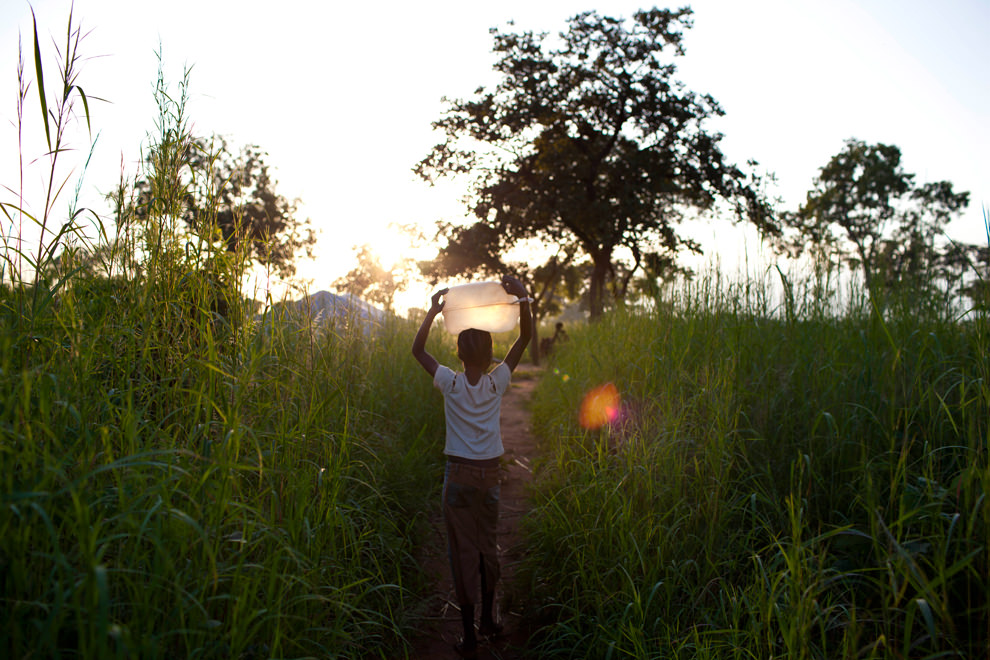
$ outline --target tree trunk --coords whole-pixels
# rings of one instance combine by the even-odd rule
[[[603,312],[603,297],[605,289],[605,279],[608,271],[609,259],[605,258],[600,253],[592,256],[593,264],[589,290],[589,299],[590,319],[593,320],[600,318]]]
[[[877,272],[874,267],[876,250],[871,248],[868,252],[865,246],[857,243],[857,249],[860,257],[862,272],[864,279],[864,284],[871,303],[879,309],[883,307],[879,294],[877,279]]]
[[[537,313],[537,309],[538,303],[534,301],[531,305],[532,319],[532,338],[530,342],[529,349],[531,361],[534,366],[540,366],[541,354],[539,343],[539,324],[540,318]]]

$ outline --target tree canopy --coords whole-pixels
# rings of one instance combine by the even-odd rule
[[[785,224],[795,231],[788,245],[795,254],[808,249],[833,249],[847,265],[861,271],[865,283],[875,299],[880,288],[889,289],[900,284],[918,285],[921,278],[930,276],[934,269],[958,268],[961,263],[957,247],[942,251],[936,242],[947,224],[969,203],[969,193],[955,191],[949,181],[920,184],[915,182],[915,175],[905,171],[901,165],[901,150],[896,146],[850,139],[846,141],[844,148],[821,168],[805,201],[796,212],[785,214]]]
[[[621,253],[633,262],[625,269],[629,276],[646,260],[684,250],[700,251],[700,246],[677,231],[686,213],[711,210],[719,200],[729,201],[740,219],[745,216],[764,231],[776,232],[775,218],[747,175],[725,159],[720,147],[721,134],[706,129],[705,121],[724,113],[711,95],[694,93],[674,78],[676,57],[683,55],[683,31],[691,27],[691,9],[653,9],[636,12],[631,20],[606,17],[592,11],[574,16],[556,41],[544,33],[492,30],[500,82],[492,89],[479,88],[470,100],[445,100],[449,107],[434,125],[445,137],[414,169],[429,183],[443,176],[467,175],[470,179],[469,203],[476,220],[470,227],[446,227],[447,244],[438,259],[475,259],[459,266],[480,268],[524,239],[533,239],[553,245],[574,243],[590,261],[589,300],[592,317],[602,313],[606,282],[617,283],[616,265]]]
[[[299,200],[290,200],[276,192],[277,181],[273,178],[265,159],[267,155],[258,145],[247,145],[235,154],[223,137],[191,138],[183,154],[183,166],[178,173],[183,178],[180,218],[192,232],[219,240],[231,251],[243,250],[248,258],[261,265],[271,267],[284,278],[295,274],[295,260],[300,251],[309,252],[315,242],[315,235],[309,219],[300,220],[298,216]],[[138,179],[135,185],[137,196],[136,211],[140,217],[152,194],[148,179]]]

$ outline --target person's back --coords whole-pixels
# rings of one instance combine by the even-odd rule
[[[458,355],[464,367],[464,371],[458,373],[445,366],[439,365],[434,375],[434,386],[444,394],[446,433],[444,453],[449,457],[477,460],[484,460],[501,457],[503,451],[500,429],[500,411],[501,397],[507,389],[511,378],[511,371],[504,361],[489,372],[484,371],[492,364],[493,344],[490,333],[475,329],[467,329],[458,334]]]

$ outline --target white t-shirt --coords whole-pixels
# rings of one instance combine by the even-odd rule
[[[443,393],[446,424],[445,454],[473,460],[481,460],[499,457],[504,453],[500,430],[500,404],[502,396],[507,389],[511,379],[511,369],[503,362],[490,372],[483,375],[475,385],[471,385],[463,372],[456,372],[445,366],[438,366],[434,379],[434,386]]]

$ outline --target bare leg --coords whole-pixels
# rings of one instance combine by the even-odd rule
[[[502,627],[494,621],[494,606],[495,590],[494,585],[488,585],[485,574],[483,557],[481,563],[481,582],[482,598],[481,613],[479,631],[481,635],[486,637],[498,635],[501,631]]]
[[[467,658],[471,658],[476,657],[477,651],[477,639],[474,626],[474,617],[475,609],[474,605],[462,605],[460,609],[464,634],[462,642],[456,645],[455,649],[460,656]]]

